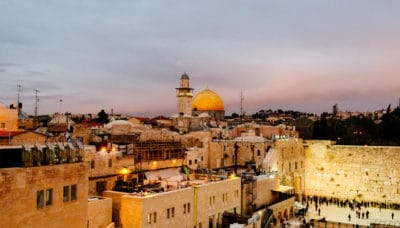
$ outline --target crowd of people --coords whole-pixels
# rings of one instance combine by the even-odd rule
[[[316,214],[317,213],[319,217],[321,214],[321,210],[320,205],[332,206],[336,206],[342,208],[348,208],[355,213],[356,218],[361,219],[369,219],[370,215],[368,208],[373,207],[381,209],[387,209],[400,210],[400,204],[394,203],[388,203],[369,201],[363,201],[344,199],[339,198],[335,197],[331,197],[310,195],[303,195],[302,200],[303,198],[303,205],[307,205],[305,211],[307,212],[310,205],[314,205]],[[349,212],[348,216],[348,220],[351,221],[351,215]],[[391,217],[393,221],[394,218],[394,213],[392,211]]]

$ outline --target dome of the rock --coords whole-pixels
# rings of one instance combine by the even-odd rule
[[[222,100],[217,93],[207,88],[200,92],[193,98],[192,105],[192,110],[195,111],[224,111],[224,104]]]

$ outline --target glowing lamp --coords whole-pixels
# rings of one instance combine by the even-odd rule
[[[102,147],[101,150],[101,152],[106,152],[106,147]]]
[[[119,172],[120,174],[124,174],[125,175],[130,173],[130,170],[127,168],[126,167],[122,168]]]

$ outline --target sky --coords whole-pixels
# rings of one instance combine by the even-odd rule
[[[399,104],[400,90],[400,1],[334,0],[269,1],[209,0],[196,1],[152,0],[124,0],[116,1],[98,0],[72,1],[16,0],[1,0],[0,5],[0,102],[7,104],[15,103],[17,98],[17,84],[21,85],[20,99],[23,104],[23,111],[34,114],[35,89],[39,90],[39,114],[49,114],[57,112],[96,113],[102,109],[109,112],[151,117],[162,115],[170,116],[177,112],[175,88],[179,86],[180,76],[185,72],[189,75],[191,86],[196,94],[207,87],[218,93],[225,103],[226,114],[240,113],[240,93],[244,96],[243,108],[249,114],[264,109],[294,110],[311,113],[331,112],[333,104],[337,104],[340,111],[372,111],[386,108],[391,103],[393,108]]]

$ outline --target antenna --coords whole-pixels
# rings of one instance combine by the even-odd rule
[[[34,90],[35,94],[35,112],[34,123],[34,127],[37,128],[38,116],[38,101],[39,103],[38,93],[41,92],[37,89]]]
[[[241,91],[240,98],[240,114],[241,112],[240,116],[241,120],[243,117],[243,102],[244,100],[243,91]]]
[[[17,112],[19,116],[20,110],[20,94],[22,86],[19,84],[17,84]]]

